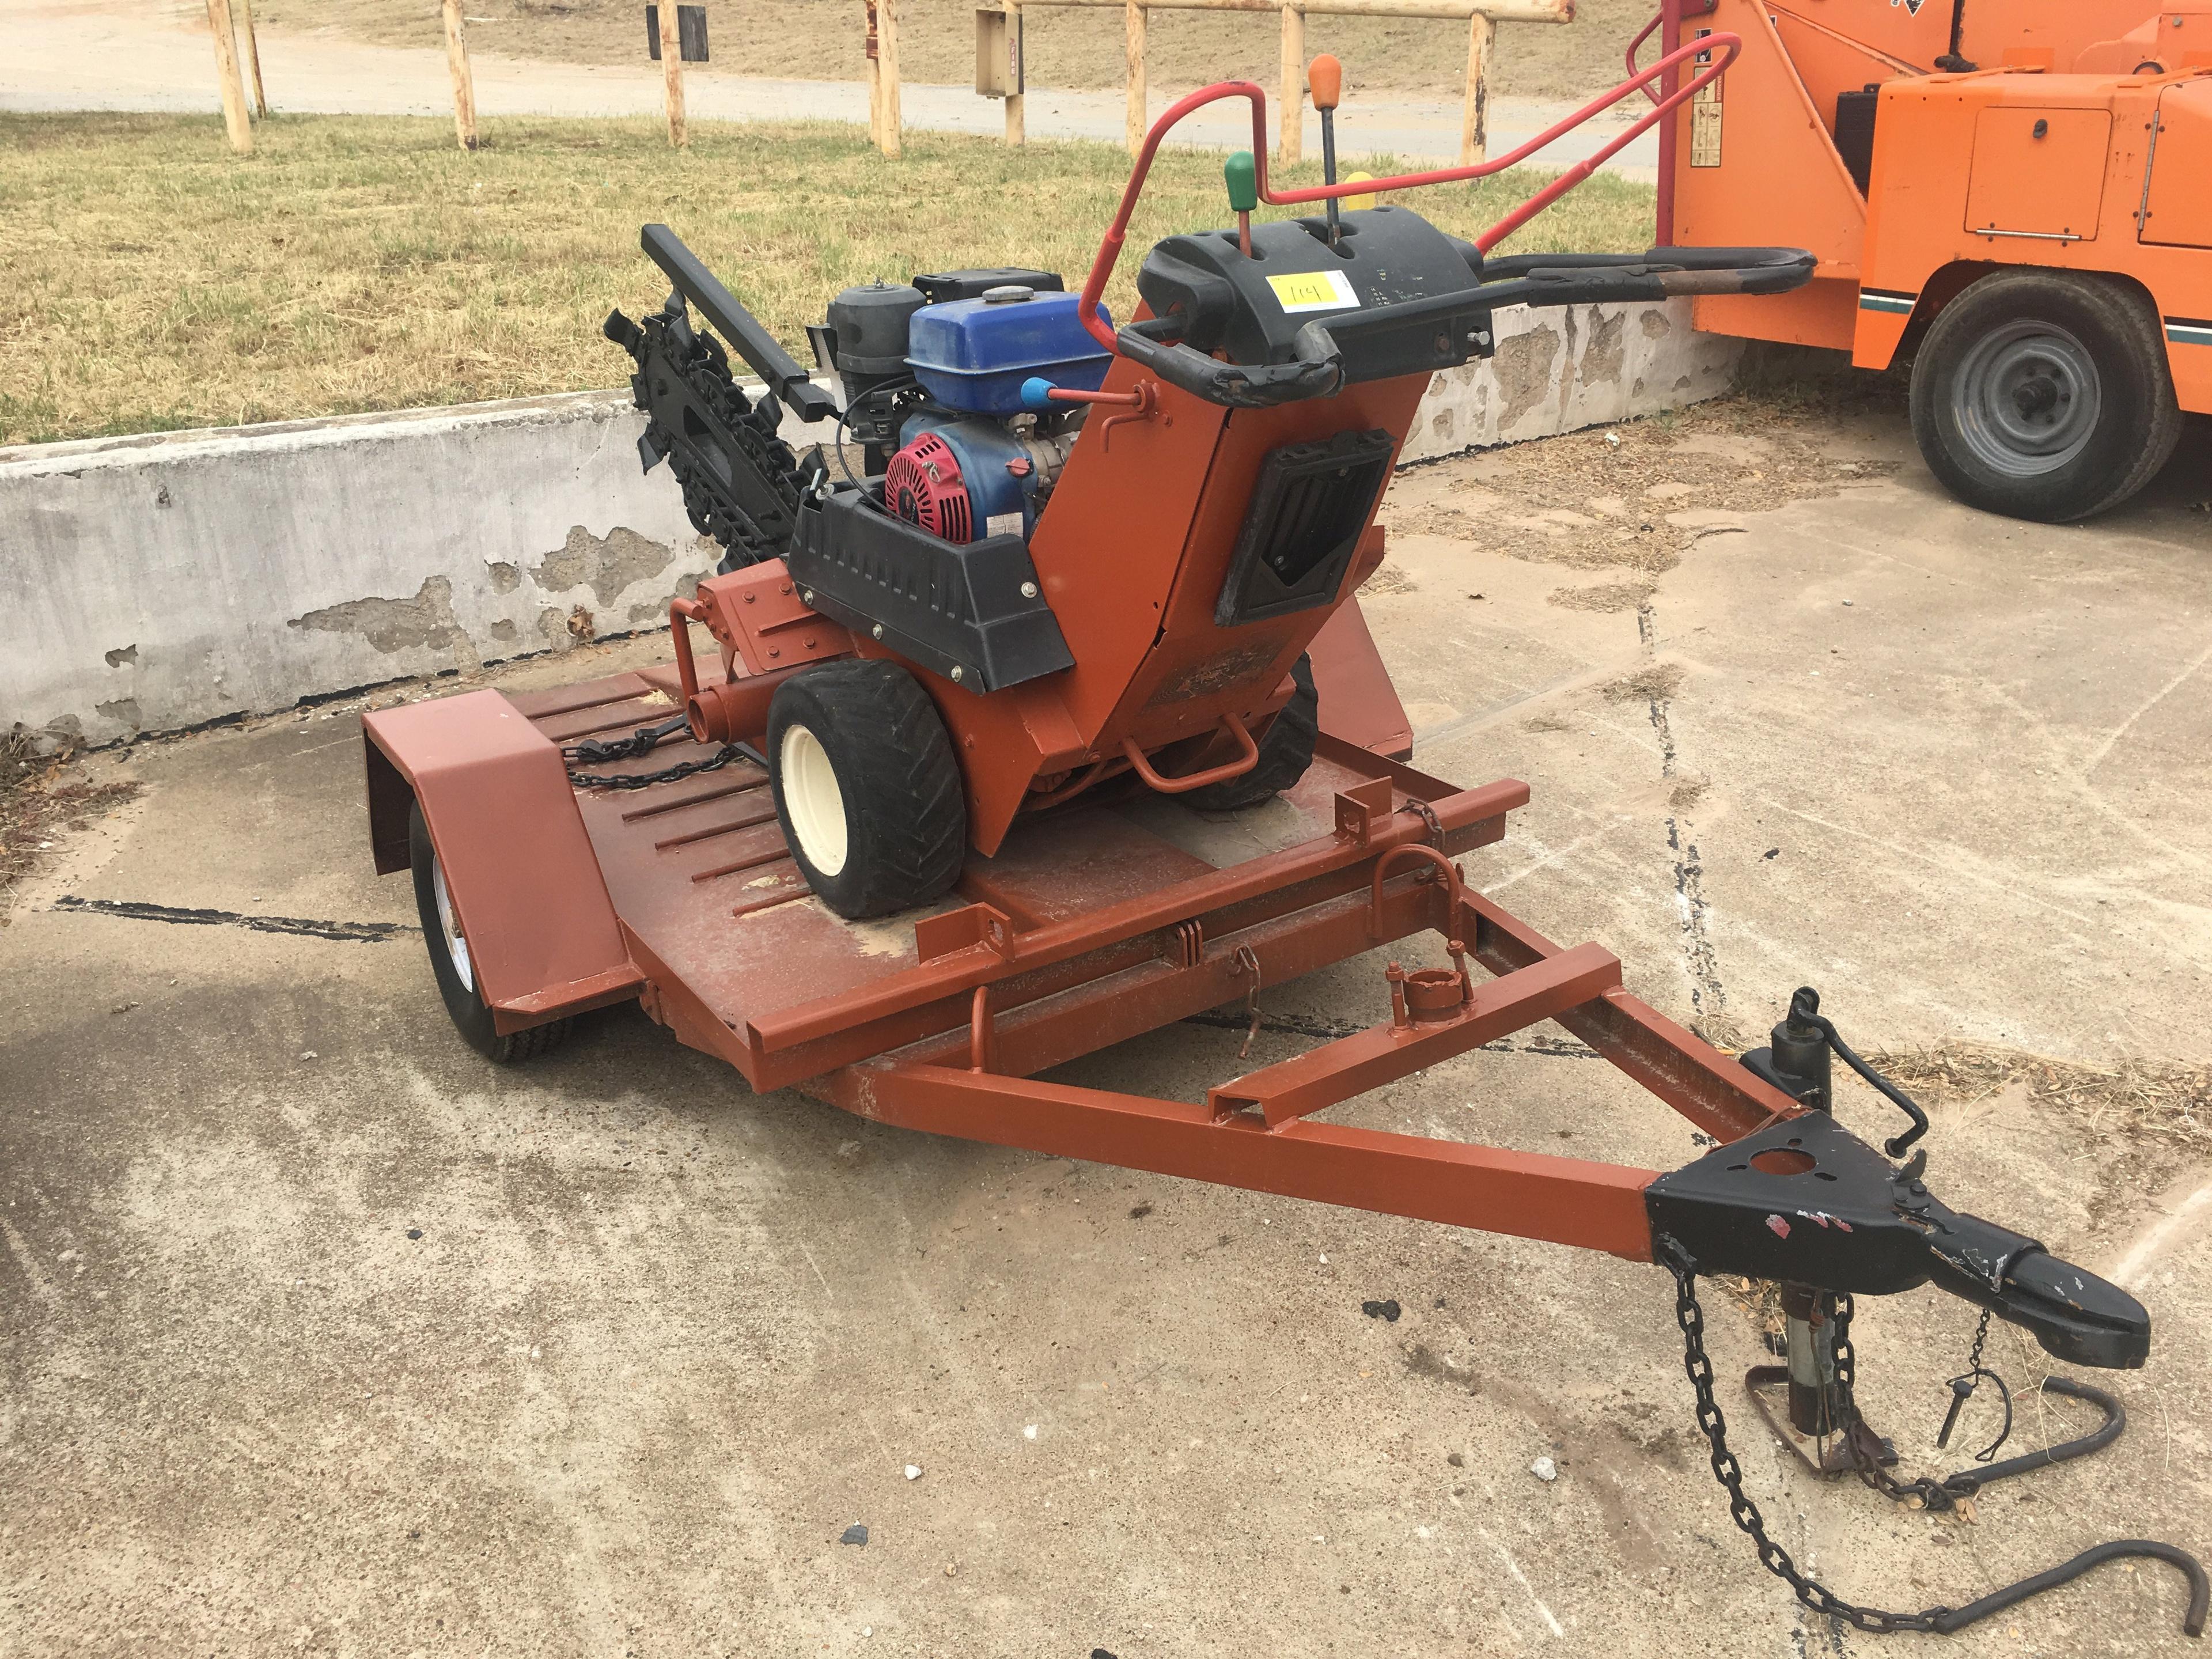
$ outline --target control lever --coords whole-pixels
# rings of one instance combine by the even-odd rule
[[[1321,54],[1312,60],[1308,73],[1309,88],[1321,120],[1324,184],[1332,189],[1338,182],[1333,116],[1341,99],[1342,68],[1340,60],[1331,54]],[[1329,244],[1334,247],[1340,240],[1339,201],[1331,196],[1325,202]]]

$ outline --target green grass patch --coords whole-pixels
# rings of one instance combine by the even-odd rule
[[[276,117],[260,125],[252,156],[233,157],[215,117],[0,115],[0,232],[12,252],[0,311],[0,444],[231,424],[602,387],[622,383],[629,360],[599,333],[609,308],[651,309],[666,289],[637,246],[641,222],[668,222],[803,361],[804,330],[842,285],[969,264],[1030,265],[1081,277],[1127,179],[1127,158],[1108,143],[1037,143],[1015,151],[987,139],[910,133],[901,161],[885,161],[853,126],[693,124],[690,149],[672,153],[658,121],[502,119],[484,124],[489,147],[469,155],[453,146],[450,121],[431,118]],[[1156,167],[1108,302],[1126,315],[1142,249],[1163,234],[1226,222],[1218,153],[1171,151]],[[1649,242],[1652,190],[1601,175],[1512,238],[1510,250],[1632,251]],[[1526,172],[1417,194],[1420,210],[1455,234],[1474,235],[1542,182]]]

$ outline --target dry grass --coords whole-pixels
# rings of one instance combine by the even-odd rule
[[[862,10],[857,0],[749,0],[710,7],[711,68],[720,72],[782,78],[859,80],[864,73]],[[1560,98],[1585,96],[1619,81],[1625,44],[1652,12],[1650,0],[1581,0],[1572,25],[1505,24],[1498,30],[1492,86],[1500,94]],[[647,64],[642,6],[635,0],[466,0],[472,51],[569,62]],[[1453,21],[1315,16],[1307,21],[1308,52],[1334,52],[1346,63],[1350,88],[1457,94],[1463,86],[1467,27]],[[1279,25],[1275,15],[1152,11],[1147,29],[1147,83],[1154,93],[1178,92],[1221,78],[1251,77],[1273,88],[1278,72]],[[1120,8],[1064,8],[1030,12],[1024,40],[1029,82],[1033,90],[1121,87],[1125,75],[1124,19]],[[438,0],[256,0],[254,15],[264,27],[331,29],[345,36],[392,45],[443,47]],[[912,83],[969,85],[973,80],[975,0],[902,0],[900,40],[902,78]]]
[[[130,799],[140,787],[133,782],[89,783],[71,771],[70,751],[43,757],[33,752],[32,734],[19,729],[0,734],[0,921],[4,921],[6,902],[12,890],[38,863],[58,830],[84,830],[94,815],[104,813]]]
[[[655,122],[501,119],[485,124],[491,148],[470,156],[453,148],[449,121],[389,118],[276,118],[260,127],[252,158],[231,158],[214,118],[0,115],[0,233],[10,252],[8,292],[0,301],[0,444],[531,395],[621,384],[629,363],[598,331],[608,309],[652,307],[665,289],[636,246],[641,221],[668,222],[793,349],[841,286],[965,264],[1021,264],[1076,274],[1086,268],[1127,171],[1117,147],[1041,143],[1016,152],[983,139],[916,134],[899,162],[884,161],[854,127],[694,125],[690,151],[672,155]],[[1513,248],[1632,250],[1648,242],[1652,191],[1600,176],[1516,236]],[[1126,310],[1141,240],[1224,219],[1218,155],[1173,151],[1158,167],[1109,302]],[[1425,192],[1422,208],[1447,229],[1470,235],[1535,186],[1533,174]]]
[[[2094,1136],[2123,1139],[2181,1163],[2212,1155],[2212,1066],[2127,1060],[2103,1068],[1998,1048],[1949,1045],[1875,1056],[1870,1062],[1930,1109],[1972,1103],[2015,1086],[2026,1088],[2035,1102],[2063,1111]]]
[[[1454,489],[1440,499],[1384,505],[1385,520],[1394,532],[1447,534],[1510,557],[1564,567],[1592,578],[1554,591],[1549,601],[1567,609],[1601,611],[1632,610],[1656,591],[1656,580],[1702,540],[1741,530],[1740,515],[1768,510],[1791,500],[1826,495],[1891,471],[1891,463],[1837,454],[1832,445],[1834,417],[1897,398],[1895,384],[1870,374],[1859,380],[1823,382],[1826,405],[1812,402],[1799,387],[1752,386],[1684,410],[1503,447],[1457,466]]]

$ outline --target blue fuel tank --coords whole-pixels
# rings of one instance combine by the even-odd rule
[[[922,388],[941,405],[965,412],[1005,417],[1023,412],[1021,384],[1034,374],[1070,389],[1097,390],[1102,384],[1113,355],[1100,346],[1079,319],[1079,295],[1010,286],[992,290],[982,298],[925,306],[911,316],[907,360]]]

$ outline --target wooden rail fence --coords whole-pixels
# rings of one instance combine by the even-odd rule
[[[1489,62],[1498,22],[1568,23],[1574,18],[1574,0],[1003,0],[1002,23],[991,24],[988,14],[979,14],[978,91],[1006,100],[1006,138],[1010,145],[1024,143],[1022,36],[1026,12],[1046,7],[1117,7],[1124,10],[1127,66],[1126,139],[1133,155],[1140,148],[1148,126],[1146,51],[1148,13],[1158,9],[1279,14],[1280,41],[1277,157],[1285,162],[1301,159],[1304,109],[1305,20],[1307,14],[1465,21],[1468,32],[1460,151],[1462,166],[1484,160],[1486,149]],[[870,10],[890,9],[896,0],[872,0]],[[896,107],[895,47],[891,96]],[[895,135],[886,154],[896,154]]]

